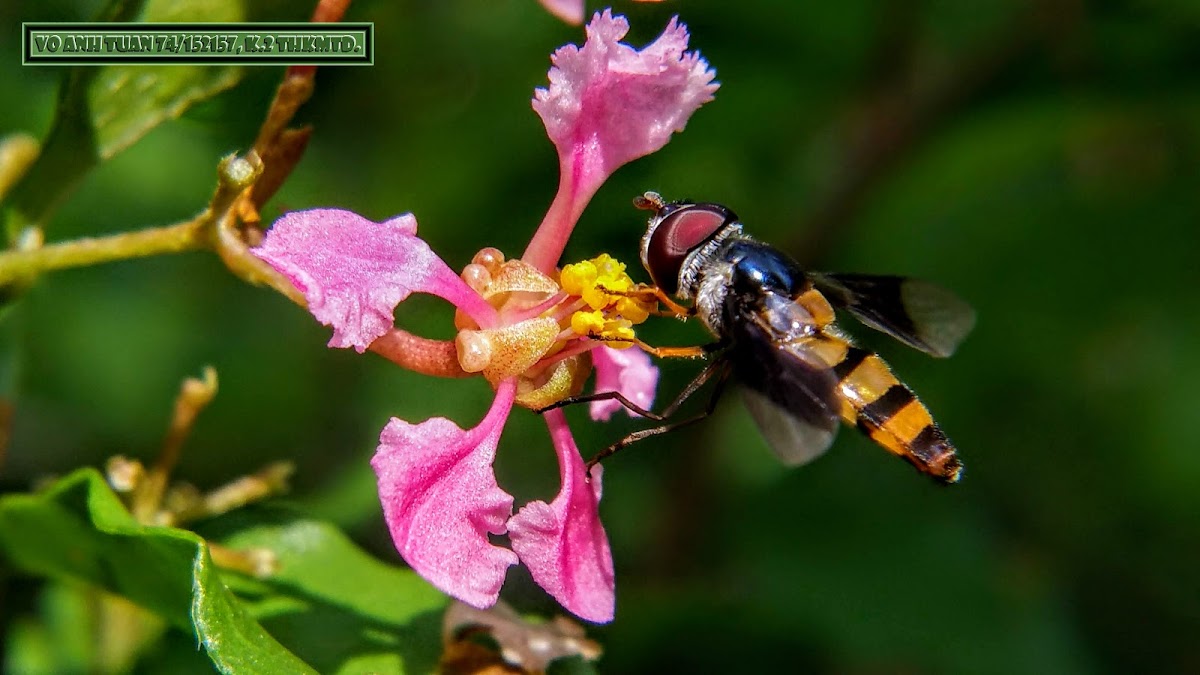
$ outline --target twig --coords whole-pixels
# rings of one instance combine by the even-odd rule
[[[201,249],[207,244],[204,229],[207,224],[207,213],[190,220],[166,226],[96,238],[82,238],[25,251],[16,250],[0,252],[0,283],[10,282],[23,277],[32,277],[43,272],[92,265],[119,260]]]
[[[277,557],[272,550],[261,548],[234,549],[209,541],[207,543],[210,555],[215,564],[225,569],[239,572],[248,576],[263,578],[273,575],[278,569],[279,565]]]
[[[170,474],[178,463],[183,443],[190,432],[199,413],[211,402],[217,391],[217,377],[214,368],[205,367],[202,380],[191,378],[184,380],[175,403],[174,414],[167,433],[162,451],[154,466],[137,482],[131,497],[131,510],[137,521],[145,523],[155,522],[157,514],[161,509]]]

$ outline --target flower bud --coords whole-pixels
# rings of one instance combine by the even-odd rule
[[[490,364],[493,352],[491,340],[487,334],[481,331],[469,330],[461,330],[455,340],[458,361],[463,370],[471,373],[480,372]]]
[[[477,263],[472,263],[465,266],[462,272],[461,277],[465,283],[478,293],[482,294],[490,283],[492,278],[491,272],[485,265]]]
[[[486,268],[489,272],[494,274],[505,261],[505,256],[501,251],[493,247],[485,247],[475,254],[471,263],[480,265]]]

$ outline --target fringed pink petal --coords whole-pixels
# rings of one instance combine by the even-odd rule
[[[541,4],[553,15],[570,24],[577,25],[582,23],[584,15],[584,0],[540,0]]]
[[[416,425],[394,418],[384,428],[372,465],[378,476],[378,488],[384,514],[396,548],[413,569],[440,590],[472,606],[484,608],[495,604],[508,567],[518,561],[513,551],[493,545],[487,535],[504,533],[512,511],[513,497],[498,487],[492,467],[497,444],[513,403],[516,379],[501,382],[491,409],[480,424],[466,432],[446,418],[432,418]]]
[[[361,353],[376,339],[394,328],[393,313],[396,306],[413,292],[428,293],[442,297],[467,313],[481,325],[490,325],[495,319],[494,309],[463,281],[415,235],[417,223],[410,213],[379,224],[349,211],[337,209],[314,209],[288,213],[276,221],[260,247],[253,252],[291,280],[307,299],[310,312],[321,322],[335,328],[330,347],[353,347]]]
[[[660,370],[652,364],[649,355],[639,349],[632,348],[620,350],[602,346],[591,351],[596,374],[595,393],[618,391],[632,402],[648,411],[653,404]],[[589,403],[589,412],[592,419],[598,421],[608,421],[616,410],[623,409],[633,418],[638,415],[615,400],[602,400]]]
[[[622,164],[662,148],[674,131],[681,131],[693,112],[711,99],[719,85],[712,83],[715,73],[697,52],[685,52],[689,38],[686,27],[673,18],[659,38],[640,51],[620,41],[630,29],[626,18],[607,11],[595,14],[586,29],[587,39],[582,48],[567,44],[555,52],[549,73],[550,87],[536,89],[533,107],[542,118],[551,139],[558,147],[564,168],[574,168],[582,185],[598,184]]]
[[[533,103],[559,153],[560,164],[560,187],[554,203],[522,259],[545,271],[556,262],[584,206],[605,179],[623,164],[664,147],[672,132],[681,131],[693,112],[713,97],[718,85],[712,82],[715,74],[697,52],[685,52],[689,37],[685,26],[672,19],[661,37],[640,51],[618,41],[628,32],[628,20],[607,10],[594,15],[586,30],[588,38],[582,48],[569,44],[555,51],[549,73],[550,87],[536,89]]]
[[[598,504],[601,494],[601,468],[595,467],[588,483],[585,467],[561,409],[544,414],[559,458],[562,488],[551,504],[539,501],[528,504],[509,520],[508,527],[512,547],[531,573],[534,580],[570,612],[590,622],[603,623],[613,620],[615,605],[614,574],[610,547],[598,513]]]

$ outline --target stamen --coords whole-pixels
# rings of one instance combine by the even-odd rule
[[[569,323],[572,315],[586,307],[586,303],[581,299],[577,298],[574,302],[560,306],[554,314],[550,315],[560,324]]]
[[[587,352],[599,347],[604,343],[602,341],[570,339],[576,337],[572,332],[568,330],[559,335],[559,340],[570,340],[564,348],[557,352],[541,360],[535,367],[537,369],[545,368],[561,360]]]
[[[506,314],[506,317],[514,323],[538,317],[550,310],[554,308],[555,312],[547,315],[557,321],[562,321],[560,316],[563,312],[562,308],[555,307],[569,297],[567,294],[560,292],[535,305],[522,310],[516,311]]]
[[[633,331],[631,326],[644,322],[657,306],[657,301],[653,296],[636,292],[639,288],[625,272],[625,265],[605,253],[593,259],[565,266],[560,273],[560,281],[565,292],[571,295],[579,296],[586,307],[581,306],[573,312],[570,318],[572,329],[579,335],[600,335],[606,338],[618,338],[627,347],[632,345]]]

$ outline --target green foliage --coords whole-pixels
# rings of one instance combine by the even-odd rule
[[[432,671],[441,649],[441,618],[447,599],[409,570],[387,565],[362,551],[334,527],[287,510],[253,509],[224,517],[202,531],[217,541],[234,548],[256,547],[272,551],[278,557],[279,571],[264,581],[236,576],[226,579],[230,588],[245,601],[246,609],[275,636],[320,673],[422,673]]]
[[[27,617],[15,622],[5,642],[5,657],[3,666],[6,672],[32,675],[68,672],[85,672],[95,664],[93,644],[89,633],[91,628],[86,596],[77,588],[62,584],[51,584],[43,591],[38,602],[39,613],[43,620],[39,622]]]
[[[124,150],[165,121],[179,117],[193,105],[235,85],[242,75],[237,67],[196,65],[164,66],[121,64],[104,66],[79,66],[66,69],[59,94],[56,118],[37,161],[7,199],[6,230],[11,238],[30,224],[44,225],[49,216],[88,171]],[[232,22],[245,19],[243,0],[112,0],[99,17],[105,21],[177,22]]]
[[[222,518],[205,529],[212,539],[235,549],[259,548],[276,554],[280,571],[264,580],[216,570],[200,536],[184,530],[138,525],[96,471],[80,470],[39,495],[10,495],[0,498],[0,550],[13,566],[30,574],[92,584],[129,599],[194,637],[221,672],[264,672],[381,673],[430,672],[440,653],[440,616],[446,599],[410,571],[385,565],[359,549],[333,527],[286,511],[256,511]],[[30,638],[15,637],[15,643],[32,650]]]
[[[285,649],[260,626],[225,587],[200,537],[187,531],[138,525],[97,472],[83,469],[59,481],[53,488],[41,495],[7,495],[0,500],[0,545],[12,565],[29,573],[94,584],[125,597],[159,615],[178,628],[195,632],[196,638],[221,672],[263,672],[263,668],[279,672],[310,672],[308,667]]]

